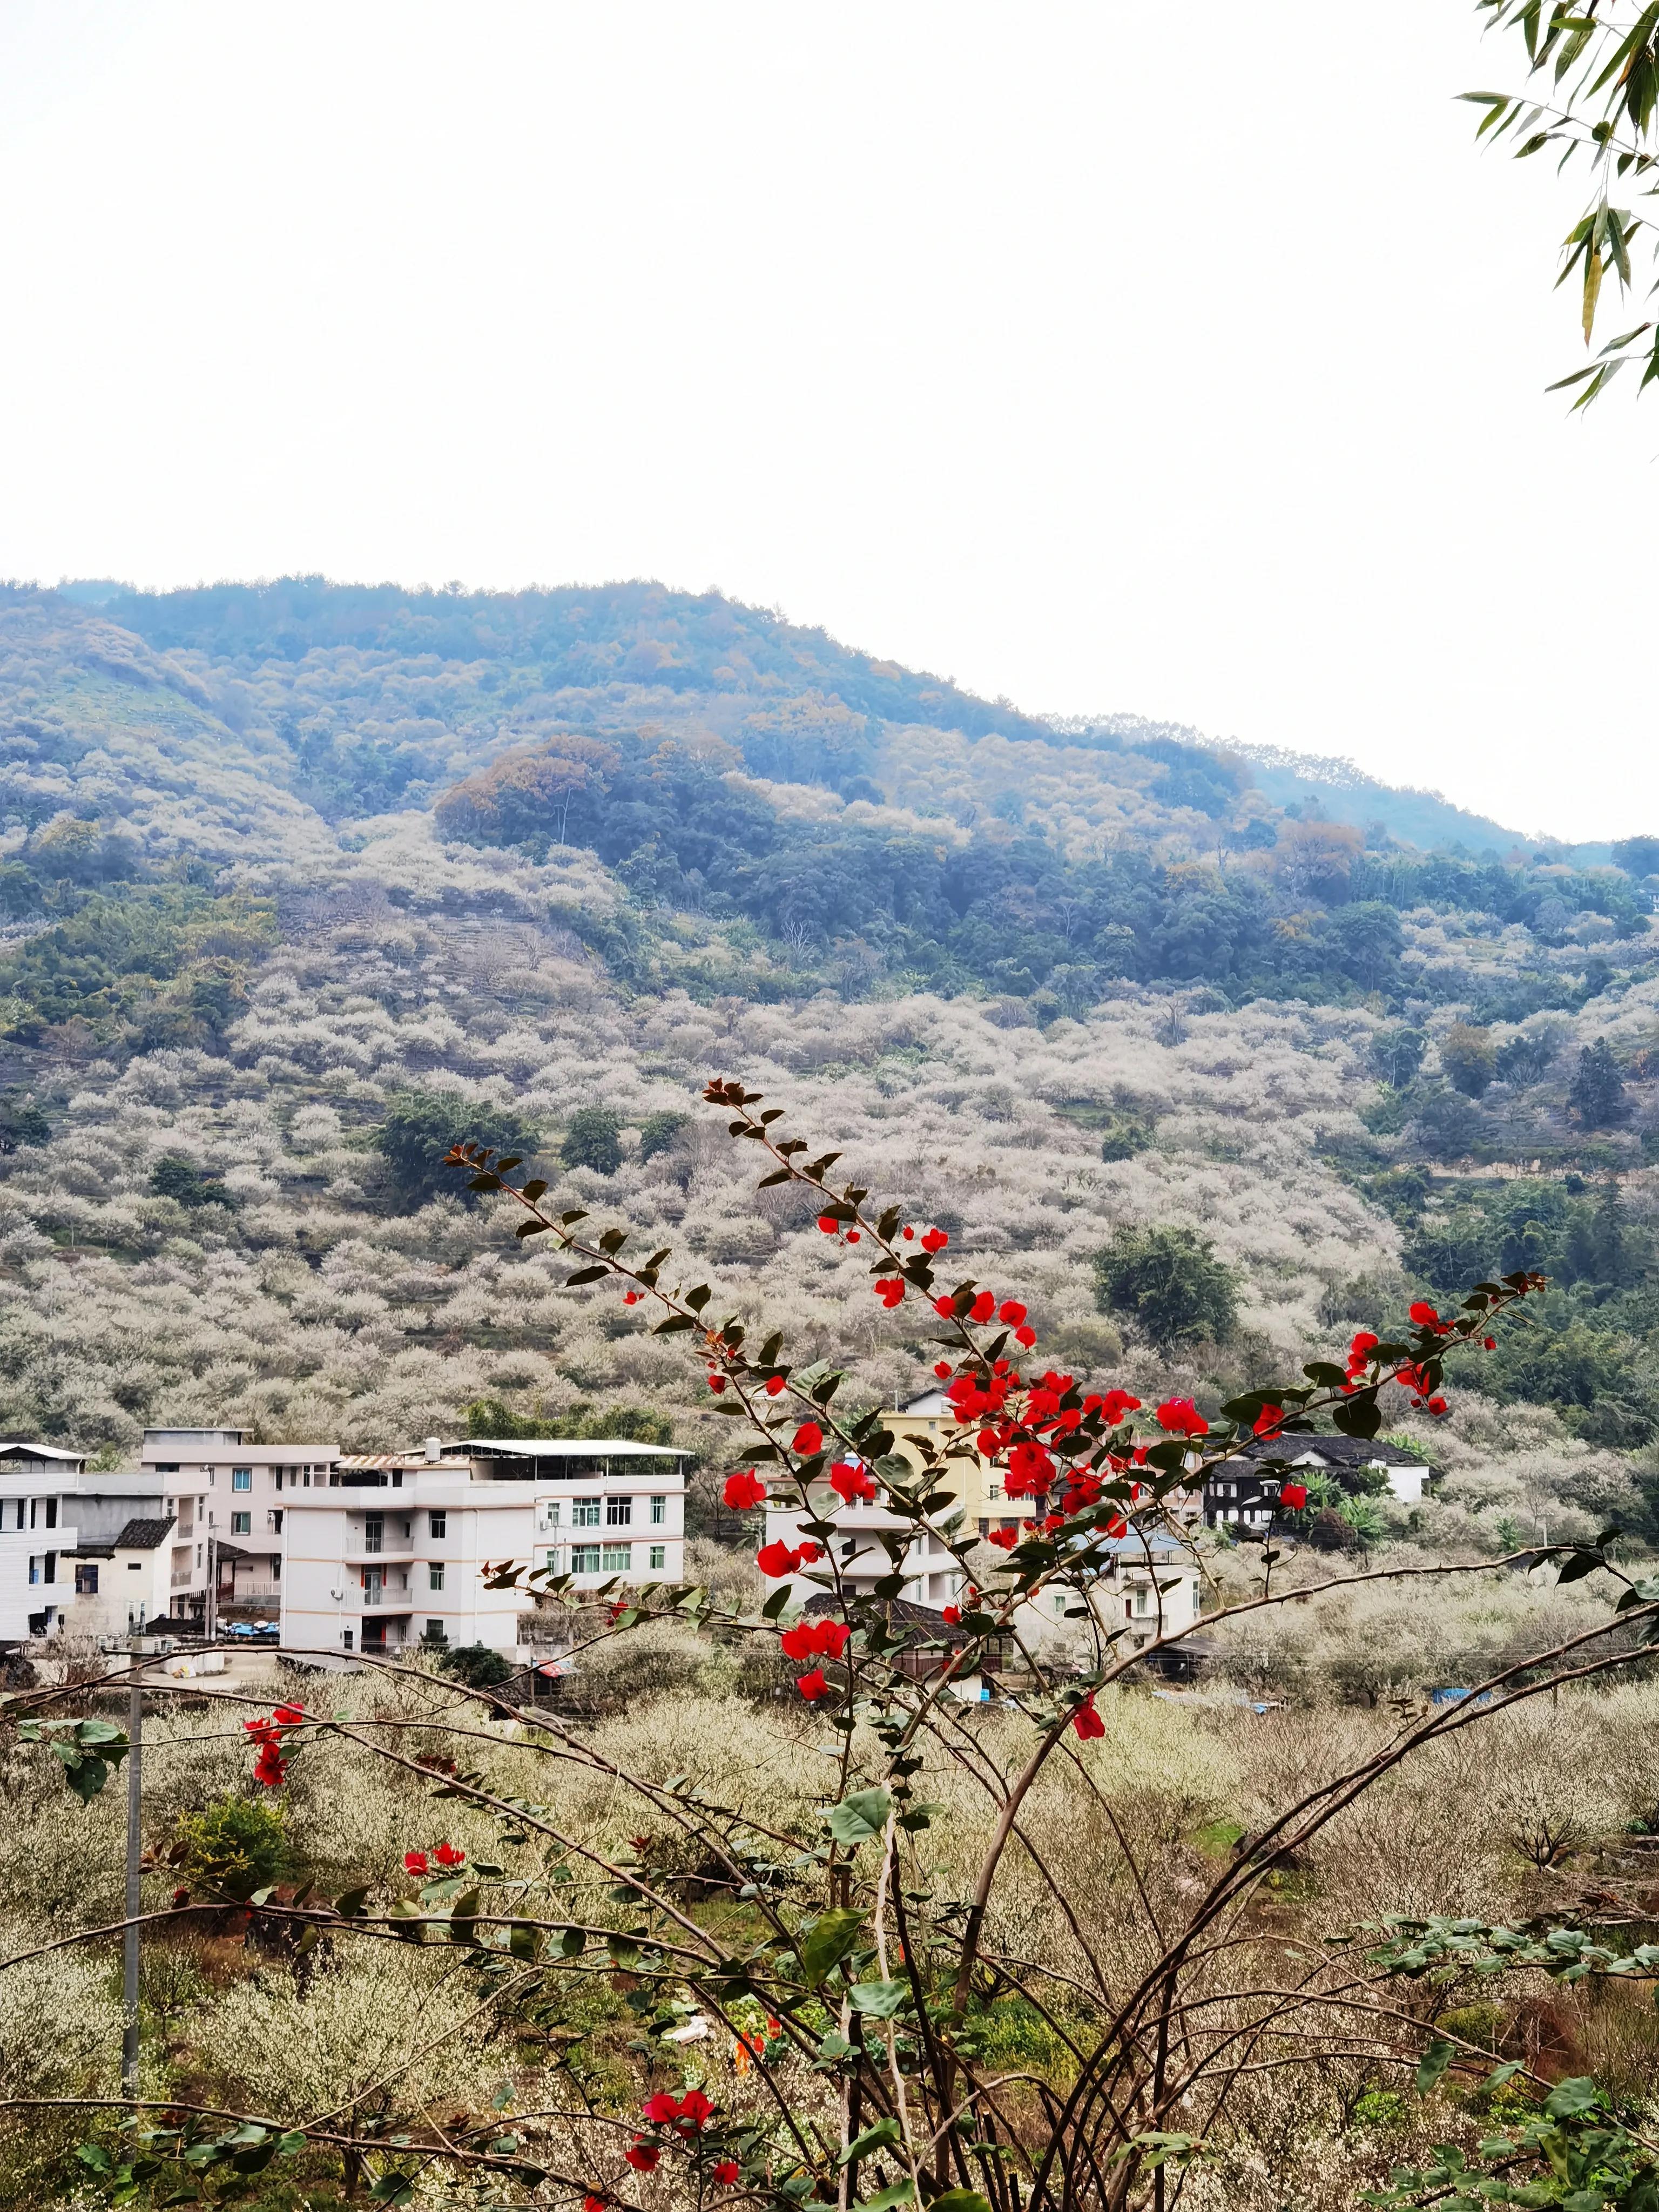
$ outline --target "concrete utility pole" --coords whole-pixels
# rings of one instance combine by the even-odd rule
[[[129,1739],[124,1947],[124,2021],[122,2077],[124,2094],[135,2099],[138,2089],[139,2039],[139,1914],[141,1910],[142,1822],[142,1736],[143,1707],[140,1683],[142,1638],[130,1638]]]

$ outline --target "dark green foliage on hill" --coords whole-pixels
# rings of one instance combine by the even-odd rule
[[[1623,1082],[1607,1041],[1603,1037],[1581,1050],[1578,1066],[1568,1094],[1569,1105],[1588,1128],[1605,1128],[1624,1119],[1627,1112]]]
[[[547,1414],[536,1408],[526,1413],[515,1413],[501,1398],[486,1395],[470,1401],[461,1409],[469,1437],[497,1440],[545,1438],[610,1439],[669,1446],[674,1442],[671,1418],[658,1410],[632,1407],[597,1407],[580,1401],[563,1414]]]
[[[370,1142],[389,1166],[404,1203],[412,1212],[445,1191],[472,1202],[465,1174],[444,1166],[445,1157],[455,1144],[470,1141],[522,1156],[534,1152],[538,1139],[531,1125],[508,1109],[480,1105],[450,1091],[408,1091],[395,1097]]]
[[[38,1104],[15,1089],[0,1090],[0,1155],[8,1155],[24,1146],[35,1147],[45,1146],[50,1139],[51,1129],[46,1115]]]
[[[1236,1320],[1236,1279],[1231,1270],[1216,1258],[1212,1243],[1188,1228],[1156,1224],[1146,1228],[1121,1228],[1094,1260],[1097,1303],[1101,1310],[1133,1319],[1160,1349],[1204,1338],[1221,1339],[1230,1333]]]
[[[472,1690],[486,1690],[493,1688],[507,1680],[514,1670],[511,1662],[495,1648],[479,1643],[448,1650],[439,1660],[442,1671]]]
[[[209,1173],[184,1155],[171,1152],[159,1158],[150,1175],[150,1188],[155,1194],[171,1199],[191,1209],[215,1203],[228,1206],[234,1205],[234,1196],[222,1181]]]
[[[601,1107],[584,1107],[572,1115],[561,1146],[560,1158],[566,1168],[585,1168],[605,1176],[614,1175],[621,1164],[620,1122],[616,1114]]]
[[[678,1113],[665,1111],[650,1115],[641,1126],[639,1154],[641,1162],[647,1161],[671,1149],[682,1129],[686,1126],[689,1116]]]
[[[68,915],[0,955],[0,1027],[27,1043],[41,1042],[51,1029],[82,1023],[99,1042],[145,1048],[213,1042],[244,1001],[246,971],[276,940],[275,915],[268,902],[234,896],[221,898],[191,886],[150,884],[89,894]]]

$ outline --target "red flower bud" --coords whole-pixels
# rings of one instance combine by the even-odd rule
[[[860,1232],[857,1228],[848,1230],[846,1241],[849,1245],[857,1243],[860,1238]]]
[[[1427,1409],[1437,1417],[1444,1415],[1448,1410],[1448,1402],[1443,1395],[1436,1395],[1430,1398],[1427,1402]]]
[[[1079,1738],[1085,1741],[1101,1738],[1105,1735],[1104,1724],[1095,1707],[1093,1692],[1072,1714],[1072,1725]]]
[[[1487,1336],[1483,1340],[1483,1348],[1488,1351],[1492,1351],[1497,1348],[1495,1337]]]
[[[951,1364],[943,1360],[935,1364],[933,1370],[938,1378],[948,1379],[953,1371]]]
[[[631,1305],[639,1302],[640,1293],[635,1291],[630,1290],[624,1292],[623,1302],[625,1305]]]

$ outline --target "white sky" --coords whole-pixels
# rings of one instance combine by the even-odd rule
[[[118,576],[155,585],[288,572],[497,586],[641,576],[724,590],[1036,711],[1130,710],[1249,740],[1350,754],[1389,781],[1427,782],[1517,827],[1583,838],[1659,827],[1651,677],[1659,403],[1620,391],[1577,419],[1542,386],[1578,362],[1571,300],[1549,289],[1581,185],[1476,151],[1462,90],[1515,79],[1514,55],[1477,34],[1470,0],[1285,0],[1263,9],[1226,0],[880,0],[448,4],[1,0],[0,574]]]

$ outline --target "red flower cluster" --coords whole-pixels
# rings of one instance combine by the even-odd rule
[[[723,1491],[723,1501],[727,1507],[739,1510],[765,1505],[768,1497],[766,1486],[753,1468],[734,1472],[726,1478]]]
[[[1443,1415],[1449,1408],[1444,1395],[1429,1394],[1430,1385],[1421,1369],[1414,1363],[1406,1363],[1396,1372],[1396,1380],[1411,1393],[1411,1404],[1415,1410],[1425,1409],[1437,1417]]]
[[[1039,1497],[1047,1492],[1054,1474],[1054,1462],[1050,1454],[1041,1445],[1028,1440],[1013,1444],[1008,1454],[1005,1488],[1009,1498]]]
[[[848,1504],[860,1501],[873,1501],[877,1496],[877,1489],[873,1480],[865,1468],[856,1463],[842,1462],[832,1464],[829,1477],[830,1486]]]
[[[410,1850],[404,1856],[404,1870],[412,1876],[425,1877],[430,1873],[432,1862],[447,1870],[464,1865],[466,1856],[465,1850],[445,1842],[437,1845],[430,1856],[423,1850]]]
[[[690,2136],[701,2130],[713,2113],[713,2106],[702,2092],[693,2089],[680,2101],[666,2093],[656,2093],[642,2107],[644,2117],[654,2125],[672,2127]]]
[[[1346,1365],[1347,1380],[1344,1387],[1345,1394],[1351,1394],[1364,1374],[1370,1363],[1370,1357],[1380,1340],[1373,1332],[1361,1330],[1352,1338]]]
[[[1156,1418],[1159,1425],[1170,1435],[1183,1435],[1194,1440],[1209,1434],[1209,1424],[1198,1413],[1193,1401],[1188,1398],[1167,1400],[1157,1408]]]
[[[1094,1692],[1091,1692],[1087,1698],[1074,1710],[1071,1717],[1073,1727],[1079,1738],[1085,1741],[1103,1738],[1105,1734],[1104,1723],[1096,1710]]]
[[[809,1623],[803,1621],[784,1632],[780,1640],[781,1651],[792,1660],[801,1660],[822,1655],[837,1662],[842,1658],[851,1632],[848,1626],[828,1619]]]
[[[948,1234],[935,1226],[925,1232],[921,1240],[924,1249],[929,1255],[935,1255],[945,1249],[950,1242]]]
[[[1454,1321],[1442,1318],[1434,1306],[1427,1302],[1419,1301],[1408,1307],[1408,1317],[1417,1326],[1430,1330],[1438,1337],[1452,1334]]]
[[[259,1747],[253,1770],[254,1779],[266,1787],[280,1787],[285,1778],[287,1762],[282,1751],[285,1731],[301,1724],[306,1717],[301,1706],[285,1705],[274,1707],[271,1717],[260,1717],[245,1721],[242,1726]]]
[[[877,1278],[873,1285],[875,1293],[889,1311],[892,1310],[903,1300],[906,1286],[902,1278],[896,1277]]]
[[[780,1540],[775,1540],[763,1547],[757,1555],[757,1563],[766,1576],[775,1578],[794,1572],[803,1565],[814,1563],[821,1555],[820,1547],[815,1543],[806,1543],[793,1548],[787,1546]]]
[[[1000,1528],[988,1532],[986,1540],[994,1546],[1006,1550],[1012,1550],[1019,1540],[1019,1531],[1015,1528]]]

